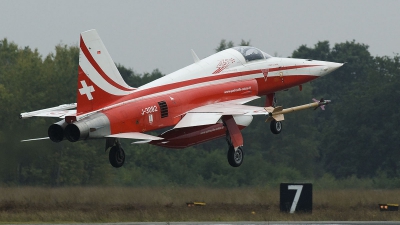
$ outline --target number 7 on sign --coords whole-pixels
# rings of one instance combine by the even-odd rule
[[[288,188],[288,190],[296,190],[296,193],[294,198],[293,201],[290,211],[290,213],[294,213],[297,206],[298,201],[300,197],[303,187],[303,185],[289,185]]]

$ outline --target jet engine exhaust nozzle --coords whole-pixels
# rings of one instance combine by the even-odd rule
[[[108,117],[102,113],[97,113],[99,114],[94,115],[89,118],[73,123],[67,125],[64,132],[66,138],[71,142],[75,142],[81,140],[96,138],[103,138],[106,136],[111,134],[110,129],[110,123]]]
[[[65,135],[67,139],[71,142],[75,142],[79,140],[84,139],[88,136],[86,135],[81,135],[84,134],[88,134],[89,129],[83,129],[85,128],[81,129],[75,124],[69,124],[65,129]],[[82,129],[82,132],[81,130]]]
[[[66,120],[63,120],[57,123],[52,124],[48,129],[48,136],[50,139],[52,141],[57,143],[62,141],[64,138],[64,129],[67,125],[68,124],[64,121]]]

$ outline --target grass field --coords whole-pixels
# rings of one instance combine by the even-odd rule
[[[279,190],[260,188],[219,189],[203,188],[150,188],[96,187],[41,188],[35,187],[20,187],[18,188],[0,188],[0,223],[21,222],[116,222],[139,221],[283,221],[287,220],[304,221],[310,220],[325,221],[346,221],[359,220],[364,221],[373,220],[377,221],[400,220],[400,212],[379,212],[378,203],[400,203],[400,190],[313,190],[313,213],[288,214],[279,212]],[[206,206],[187,207],[185,203],[192,201],[206,201]]]

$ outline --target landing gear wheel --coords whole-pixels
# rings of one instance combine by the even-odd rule
[[[280,121],[273,120],[272,122],[271,120],[270,126],[271,132],[274,134],[279,134],[282,130],[282,122]]]
[[[124,151],[121,147],[117,146],[113,146],[110,150],[109,155],[109,159],[110,163],[113,167],[117,168],[121,167],[124,163],[125,159],[125,155]]]
[[[242,164],[244,157],[244,155],[242,147],[240,147],[235,151],[234,147],[230,145],[227,156],[229,164],[233,167],[238,167]]]

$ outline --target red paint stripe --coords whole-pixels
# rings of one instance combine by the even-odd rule
[[[159,86],[146,89],[142,90],[139,89],[138,92],[144,92],[142,96],[144,95],[151,94],[156,92],[160,92],[178,88],[191,85],[198,84],[206,82],[215,81],[223,79],[232,78],[241,76],[257,74],[258,73],[262,73],[261,69],[257,70],[252,70],[240,72],[230,73],[214,76],[209,76],[178,82]],[[301,68],[318,66],[320,65],[300,65],[298,66],[289,66],[285,67],[269,68],[269,72],[271,72],[283,70],[287,70]]]
[[[133,89],[127,88],[123,86],[122,86],[114,81],[108,76],[106,74],[97,63],[93,57],[90,53],[88,49],[83,40],[82,35],[80,38],[80,48],[91,64],[102,77],[104,79],[110,84],[117,88],[118,88],[125,91],[131,91],[135,89]]]
[[[286,66],[273,68],[269,68],[269,72],[271,72],[283,70],[288,70],[302,68],[313,67],[318,66],[322,66],[320,65],[296,65],[294,66]]]
[[[222,69],[220,68],[218,69],[211,74],[216,74],[220,72]]]
[[[143,92],[142,96],[145,95],[174,89],[192,85],[199,84],[212,81],[217,81],[223,79],[232,78],[240,76],[255,74],[260,72],[260,70],[254,70],[250,71],[238,72],[236,73],[219,75],[217,76],[211,76],[193,79],[174,83],[158,86],[142,90],[139,89],[138,92]],[[234,81],[229,81],[232,82]]]

